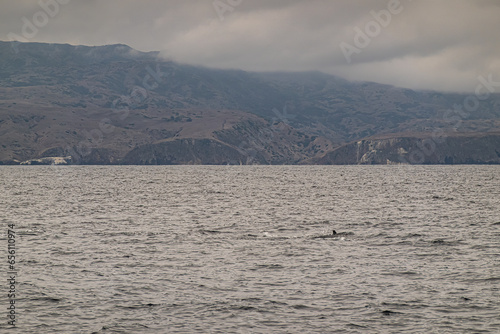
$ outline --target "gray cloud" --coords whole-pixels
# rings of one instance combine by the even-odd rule
[[[398,85],[412,88],[469,91],[476,87],[476,76],[491,74],[500,82],[500,44],[497,37],[500,26],[500,2],[496,0],[401,0],[398,6],[396,0],[215,0],[84,0],[39,0],[50,5],[47,23],[43,25],[43,10],[38,0],[0,1],[0,39],[95,45],[122,43],[143,51],[161,50],[163,56],[181,62],[220,68],[238,68],[255,71],[291,71],[318,70],[356,80],[368,80]],[[22,34],[27,21],[38,24],[36,33]],[[356,51],[350,55],[350,64],[340,48],[341,43]],[[379,24],[371,13],[391,13],[390,8],[396,8],[389,18],[381,15]],[[357,28],[369,35],[369,44],[359,36]]]

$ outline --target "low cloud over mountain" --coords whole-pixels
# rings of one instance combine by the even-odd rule
[[[232,68],[253,71],[293,71],[316,70],[355,80],[380,82],[415,89],[430,89],[444,91],[473,91],[478,76],[491,74],[500,77],[500,44],[497,40],[500,12],[500,3],[495,0],[445,0],[441,1],[381,0],[366,1],[352,0],[313,0],[309,1],[287,0],[219,0],[175,1],[153,0],[141,1],[119,0],[93,1],[42,0],[3,1],[0,7],[0,40],[19,40],[25,42],[43,42],[97,45],[122,43],[143,51],[161,50],[164,57],[180,62],[219,68]],[[352,45],[357,51],[346,58],[341,45]]]
[[[479,77],[474,95],[413,90],[368,82],[357,83],[319,72],[252,72],[212,69],[162,60],[156,52],[142,53],[122,44],[94,47],[53,44],[0,42],[0,160],[4,163],[52,163],[47,157],[61,157],[57,161],[85,164],[272,164],[329,163],[500,163],[500,152],[497,141],[500,124],[500,85],[493,76]],[[459,150],[467,146],[468,156]]]

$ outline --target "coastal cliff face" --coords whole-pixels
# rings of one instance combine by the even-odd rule
[[[452,134],[438,137],[418,135],[420,136],[410,136],[386,138],[374,138],[357,141],[337,148],[314,162],[320,164],[428,164],[500,164],[500,134]]]
[[[268,128],[263,121],[247,121],[236,124],[233,128],[214,132],[213,138],[193,138],[166,140],[152,144],[142,145],[127,153],[121,162],[123,164],[150,165],[162,164],[169,165],[175,164],[238,165],[269,164],[296,164],[300,163],[310,156],[318,156],[329,150],[331,143],[326,140],[309,136],[296,130],[285,124],[281,123]]]
[[[181,139],[177,140],[145,145],[138,147],[129,152],[124,158],[122,164],[145,165],[195,165],[202,164],[211,165],[240,164],[246,161],[246,157],[235,149],[221,142],[209,139]]]

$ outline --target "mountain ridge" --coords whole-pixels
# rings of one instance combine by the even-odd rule
[[[73,163],[90,164],[134,163],[132,156],[139,157],[138,150],[148,148],[150,155],[141,162],[168,161],[173,163],[266,164],[337,163],[325,157],[330,152],[363,139],[376,140],[377,136],[397,137],[405,133],[421,134],[438,131],[454,141],[453,133],[493,133],[500,129],[500,94],[493,94],[481,103],[477,111],[458,120],[448,115],[453,106],[463,104],[467,94],[417,91],[369,82],[354,82],[319,72],[247,72],[239,70],[218,70],[160,60],[157,52],[141,52],[124,45],[94,47],[36,43],[16,43],[15,49],[10,42],[0,42],[0,161],[7,164],[45,157],[50,153],[73,157]],[[211,147],[224,146],[225,158],[217,158]],[[169,149],[178,152],[175,159],[166,159]],[[190,159],[181,153],[180,147],[195,154]],[[205,155],[204,148],[212,153]],[[193,147],[184,146],[191,142]]]

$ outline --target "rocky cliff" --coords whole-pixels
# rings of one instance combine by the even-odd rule
[[[323,157],[312,162],[319,164],[500,164],[500,133],[483,134],[471,133],[469,134],[450,134],[437,137],[423,134],[410,136],[401,136],[363,139],[340,147],[328,153]]]

